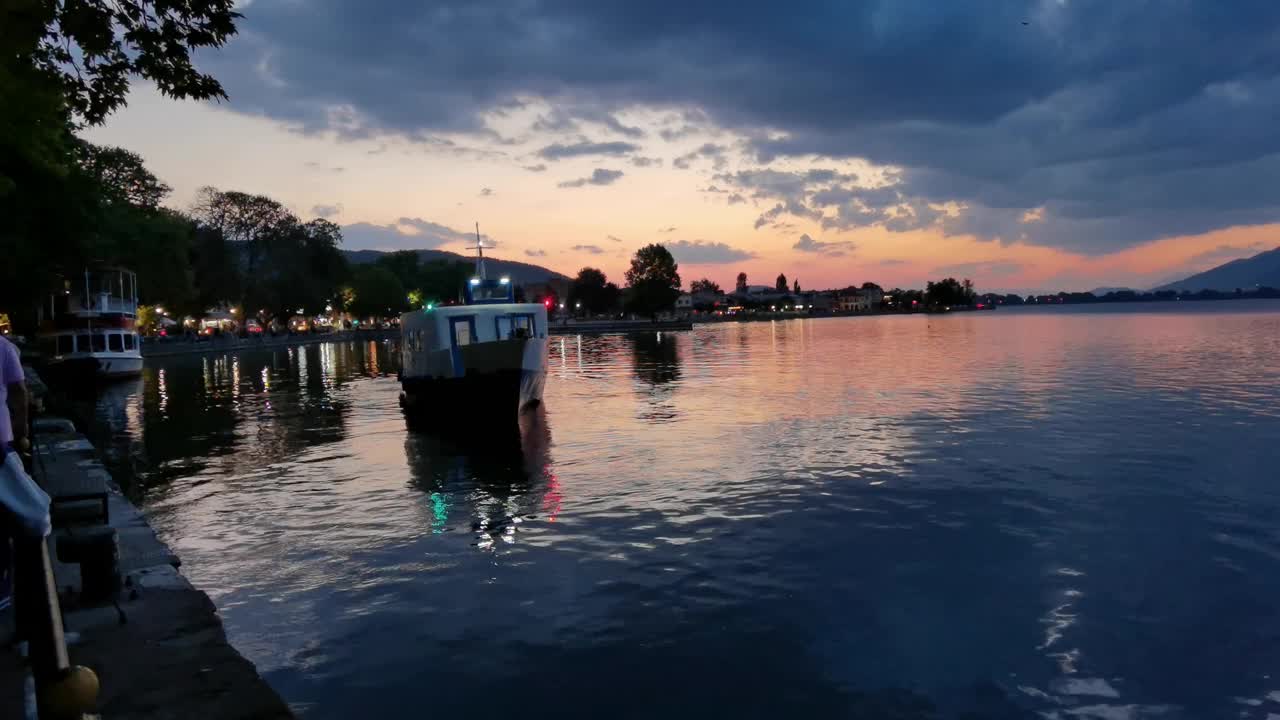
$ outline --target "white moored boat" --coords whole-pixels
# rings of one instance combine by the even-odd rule
[[[65,279],[62,291],[54,294],[40,308],[38,338],[50,369],[78,379],[127,377],[139,374],[142,368],[141,343],[136,331],[137,301],[136,274],[123,268],[102,267],[84,270],[83,275]]]
[[[431,306],[401,315],[401,403],[407,412],[420,416],[455,417],[460,411],[477,412],[501,419],[499,408],[508,403],[513,421],[519,411],[541,401],[547,366],[547,312],[543,304],[514,302],[514,286],[506,276],[496,280],[486,278],[481,250],[476,277],[471,278],[465,289],[466,305]]]

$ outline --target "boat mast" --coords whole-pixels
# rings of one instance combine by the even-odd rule
[[[476,266],[477,276],[482,280],[486,279],[483,251],[483,244],[481,240],[481,236],[479,230],[478,222],[476,222],[476,247],[478,254]]]

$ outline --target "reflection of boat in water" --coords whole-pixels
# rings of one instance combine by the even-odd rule
[[[64,288],[50,297],[39,309],[40,329],[38,336],[42,352],[48,360],[48,372],[71,380],[137,376],[142,370],[140,343],[136,330],[137,288],[135,273],[121,268],[100,267],[84,270],[83,275],[64,280]]]
[[[466,305],[435,307],[429,303],[424,309],[401,315],[401,403],[408,413],[437,418],[455,418],[459,413],[482,414],[503,421],[508,407],[517,412],[540,401],[546,376],[547,330],[546,308],[542,304],[515,303],[513,284],[505,277],[495,280],[486,278],[481,247],[476,274],[465,288]]]
[[[463,524],[479,534],[478,544],[487,547],[499,536],[512,541],[517,524],[543,516],[553,520],[560,504],[556,478],[549,468],[550,433],[543,408],[537,407],[518,416],[518,423],[478,435],[470,432],[411,432],[406,435],[405,447],[412,483],[427,495],[430,527],[434,533],[454,530]]]

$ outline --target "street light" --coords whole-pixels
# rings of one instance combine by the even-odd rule
[[[561,310],[565,309],[565,305],[562,301],[560,304],[559,302],[559,309]]]
[[[580,301],[575,303],[575,308],[580,309],[581,307],[581,303]]]

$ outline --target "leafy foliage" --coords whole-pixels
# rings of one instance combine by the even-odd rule
[[[701,279],[692,281],[690,285],[690,292],[695,294],[704,292],[715,293],[720,293],[721,289],[719,285],[710,279],[703,278]],[[745,282],[745,273],[742,277]]]
[[[607,277],[600,269],[586,267],[581,269],[572,284],[570,292],[570,301],[576,303],[581,303],[583,308],[591,313],[603,313],[611,311],[618,306],[621,290],[614,284],[607,281]]]
[[[788,291],[788,285],[786,275],[780,273],[775,282],[775,288],[777,292],[784,293]]]
[[[236,31],[235,22],[240,16],[234,9],[234,0],[184,0],[153,2],[146,0],[69,0],[55,3],[47,0],[7,0],[9,21],[17,21],[21,27],[6,42],[27,49],[29,65],[59,85],[69,110],[89,124],[98,124],[124,103],[132,75],[150,79],[165,96],[201,100],[226,98],[225,92],[216,79],[197,70],[191,60],[192,50],[209,47],[221,47]]]
[[[747,290],[748,284],[747,286],[748,277],[745,272],[741,272],[737,275],[735,290],[739,293],[745,293]]]
[[[155,210],[172,189],[162,182],[146,168],[140,156],[123,148],[98,146],[82,140],[76,140],[78,165],[92,182],[96,183],[107,203],[130,205],[137,208]]]
[[[193,215],[207,230],[221,235],[230,245],[236,264],[241,303],[247,308],[272,317],[287,316],[299,310],[316,313],[337,296],[338,288],[348,275],[346,262],[338,247],[342,238],[340,229],[330,221],[317,219],[304,223],[278,202],[263,196],[206,187],[201,190]]]
[[[628,290],[627,307],[631,312],[652,316],[672,308],[680,293],[681,283],[677,264],[669,251],[660,244],[650,244],[637,250],[626,273]]]
[[[962,282],[950,277],[943,280],[935,282],[931,281],[927,283],[925,294],[927,304],[934,307],[962,305],[972,305],[976,297],[972,281],[966,279]]]
[[[402,311],[405,307],[407,294],[404,285],[393,271],[381,263],[376,263],[354,267],[352,275],[349,300],[347,304],[347,310],[358,317],[382,316]]]

